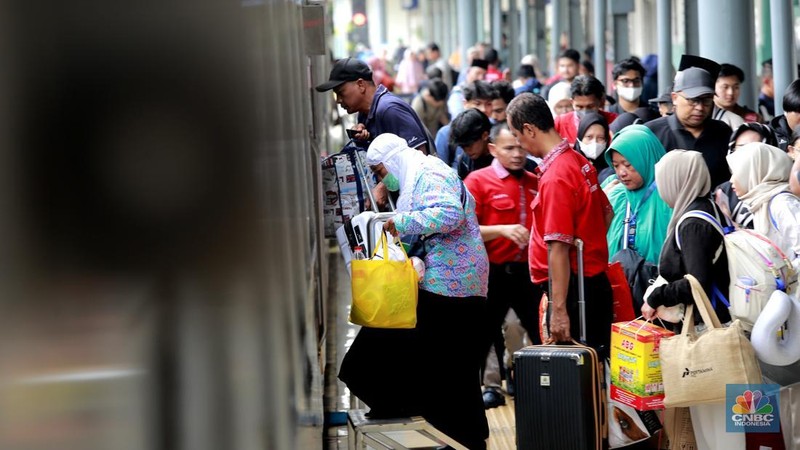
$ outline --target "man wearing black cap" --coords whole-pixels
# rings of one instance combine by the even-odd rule
[[[392,133],[405,139],[410,147],[415,148],[427,153],[432,146],[428,141],[426,130],[417,115],[407,103],[391,93],[382,85],[376,86],[373,81],[372,72],[367,64],[355,58],[345,58],[336,61],[330,73],[329,80],[315,88],[319,92],[334,91],[337,103],[350,114],[358,112],[358,124],[354,127],[356,140],[367,143],[382,133]]]
[[[666,151],[677,149],[694,150],[702,153],[711,175],[713,187],[731,178],[725,158],[727,151],[727,142],[732,132],[729,126],[724,123],[711,118],[714,102],[713,102],[715,79],[707,70],[697,67],[689,67],[676,74],[673,90],[671,95],[675,114],[645,123],[660,140]]]

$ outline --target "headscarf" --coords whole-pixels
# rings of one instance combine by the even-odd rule
[[[741,149],[727,156],[727,160],[732,174],[732,178],[738,186],[737,193],[739,199],[747,204],[754,217],[753,225],[755,230],[765,235],[770,228],[769,210],[767,206],[772,197],[789,189],[788,181],[792,166],[792,161],[783,150],[773,146],[757,142],[744,145]]]
[[[574,148],[582,153],[581,146],[581,142],[586,133],[591,126],[596,124],[600,125],[604,129],[606,141],[606,146],[610,145],[611,136],[609,129],[609,125],[605,117],[601,114],[597,112],[589,112],[580,120],[577,133],[577,139],[574,144]],[[608,166],[601,154],[594,160],[590,160],[598,171],[599,172]]]
[[[668,227],[667,236],[671,235],[679,219],[691,202],[700,197],[708,196],[711,188],[711,180],[710,173],[701,153],[690,150],[671,150],[655,164],[655,178],[657,185],[657,189],[661,197],[674,211]]]
[[[411,197],[418,173],[421,169],[423,164],[441,162],[438,158],[432,156],[428,157],[420,151],[409,147],[406,140],[396,135],[389,133],[383,133],[376,137],[369,146],[367,153],[367,164],[372,165],[383,164],[387,171],[397,178],[400,186],[400,193],[397,204],[397,209],[402,211],[410,209]]]
[[[624,236],[625,220],[627,205],[631,204],[631,213],[636,215],[636,227],[635,244],[636,250],[645,260],[654,264],[658,264],[662,246],[667,234],[667,230],[672,214],[672,209],[666,204],[657,191],[653,191],[645,201],[641,203],[655,179],[655,167],[657,162],[664,157],[665,151],[662,144],[648,127],[641,125],[630,125],[616,135],[612,145],[605,153],[605,160],[611,165],[612,152],[616,151],[624,157],[642,177],[644,183],[639,189],[629,190],[621,183],[610,193],[609,200],[615,213],[607,235],[610,257],[621,249]]]

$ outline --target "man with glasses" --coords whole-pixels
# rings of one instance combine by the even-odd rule
[[[727,151],[727,144],[732,133],[731,127],[722,122],[711,118],[714,104],[715,81],[709,72],[698,67],[690,67],[676,74],[672,95],[674,114],[645,123],[660,140],[667,152],[676,149],[695,150],[702,154],[711,174],[712,186],[717,186],[731,177],[725,158]]]
[[[634,58],[627,58],[617,63],[612,70],[612,77],[614,80],[614,86],[617,96],[617,103],[611,106],[606,110],[618,114],[628,112],[640,115],[644,115],[647,117],[639,117],[645,122],[659,117],[656,113],[641,96],[643,89],[643,81],[646,71],[640,62]]]

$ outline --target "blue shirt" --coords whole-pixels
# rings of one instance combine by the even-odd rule
[[[459,156],[464,153],[462,146],[457,146],[453,155],[450,155],[449,141],[450,135],[450,124],[447,124],[439,129],[435,138],[435,144],[438,157],[449,166],[457,170],[457,163],[459,160]]]
[[[425,129],[415,112],[405,101],[389,92],[385,86],[379,85],[374,95],[369,113],[366,117],[360,112],[357,121],[365,125],[372,139],[383,133],[392,133],[406,140],[410,148],[417,148],[427,143],[427,139]]]

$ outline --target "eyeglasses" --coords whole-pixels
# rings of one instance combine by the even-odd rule
[[[638,87],[642,85],[642,79],[640,78],[633,78],[635,79],[627,78],[619,78],[616,80],[624,86],[629,87]]]
[[[701,105],[704,107],[710,107],[713,103],[713,97],[711,96],[690,99],[686,97],[681,94],[677,94],[681,97],[684,98],[691,107],[695,107]]]

